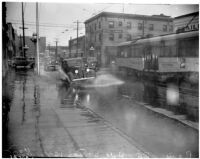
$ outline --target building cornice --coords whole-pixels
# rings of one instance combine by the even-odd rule
[[[118,13],[108,12],[102,12],[90,18],[84,22],[86,24],[100,17],[106,17],[119,18],[134,19],[143,19],[154,20],[167,21],[171,21],[172,23],[173,19],[172,17],[163,15],[164,14],[158,15],[153,15],[151,16],[147,15],[131,14]]]

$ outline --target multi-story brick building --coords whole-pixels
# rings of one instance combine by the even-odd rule
[[[97,59],[98,62],[102,65],[108,65],[111,61],[115,59],[117,51],[117,46],[120,42],[135,40],[133,39],[149,36],[154,36],[172,33],[173,31],[173,18],[166,16],[162,14],[149,16],[145,15],[127,14],[117,13],[103,12],[85,21],[86,34],[86,53],[89,57],[91,47],[94,48],[94,55]]]
[[[81,36],[79,37],[78,38],[78,46],[77,43],[77,38],[71,39],[69,41],[69,56],[72,57],[85,57],[85,36]]]
[[[188,31],[199,30],[199,12],[195,12],[188,14],[179,16],[174,18],[174,32],[180,31],[184,32],[182,31]]]

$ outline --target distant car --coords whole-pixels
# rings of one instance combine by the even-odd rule
[[[57,64],[55,62],[51,61],[49,61],[49,62],[45,64],[45,70],[48,71],[56,71],[57,69]]]

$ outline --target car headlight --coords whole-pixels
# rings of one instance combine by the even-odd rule
[[[88,68],[85,70],[88,72],[91,70]]]
[[[78,70],[75,70],[75,73],[78,74]]]

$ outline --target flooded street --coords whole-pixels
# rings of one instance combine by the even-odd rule
[[[2,144],[2,158],[9,158],[95,158],[199,158],[199,3],[185,4],[136,3],[125,1],[119,3],[111,2],[102,3],[66,2],[9,2],[4,1],[2,5]]]
[[[167,104],[166,97],[166,88],[155,86],[151,83],[136,80],[133,82],[125,81],[110,74],[106,71],[100,71],[97,75],[95,81],[89,82],[83,82],[75,83],[70,86],[59,80],[59,72],[47,72],[41,67],[41,77],[36,77],[33,71],[21,72],[10,71],[10,81],[13,82],[9,116],[8,129],[8,141],[7,149],[3,152],[6,154],[19,150],[27,155],[34,154],[34,156],[48,156],[46,151],[47,147],[51,146],[51,140],[44,140],[45,134],[47,134],[50,126],[56,129],[52,131],[61,130],[62,124],[65,123],[65,118],[55,114],[55,112],[64,112],[68,109],[74,109],[74,105],[78,103],[80,106],[88,108],[101,118],[118,130],[124,135],[127,136],[127,140],[143,152],[151,156],[162,157],[198,157],[198,130],[190,127],[146,108],[145,105],[158,108],[164,108],[171,111],[175,114],[182,115],[186,118],[190,119],[189,115],[183,111],[177,111],[174,107],[173,109]],[[194,97],[192,105],[186,105],[185,108],[192,106],[198,106],[198,97]],[[189,95],[185,94],[180,101],[185,98],[190,99]],[[66,139],[61,131],[58,135]],[[91,120],[98,123],[99,118]],[[197,121],[197,119],[194,115],[193,119]],[[71,116],[74,121],[76,117]],[[179,97],[183,96],[180,93]],[[63,122],[60,121],[62,118]]]
[[[132,138],[144,148],[144,151],[152,153],[160,157],[172,156],[176,156],[189,157],[188,155],[194,156],[198,155],[198,131],[194,129],[188,127],[175,121],[161,115],[155,113],[145,108],[144,105],[145,104],[151,105],[153,107],[165,107],[165,109],[174,110],[174,113],[183,115],[182,109],[178,112],[176,108],[171,108],[167,105],[166,96],[163,96],[161,93],[164,92],[162,87],[152,86],[152,83],[145,83],[137,81],[130,83],[127,82],[119,86],[115,85],[90,88],[82,89],[78,90],[78,96],[83,104],[91,109],[128,135]],[[190,106],[195,103],[198,107],[198,97],[195,97],[196,103],[193,101]],[[186,94],[184,97],[188,95]],[[187,113],[186,116],[187,119]]]

